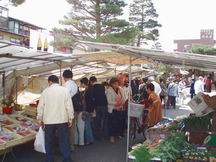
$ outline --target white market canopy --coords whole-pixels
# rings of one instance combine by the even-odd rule
[[[101,78],[105,77],[109,77],[115,75],[116,73],[128,71],[128,65],[125,64],[129,57],[128,55],[121,57],[121,61],[125,61],[120,63],[114,60],[119,60],[119,54],[109,53],[110,60],[104,60],[103,58],[106,54],[99,52],[94,52],[88,53],[88,57],[80,54],[76,55],[72,54],[60,54],[52,53],[37,51],[23,47],[17,46],[11,43],[7,42],[0,41],[0,73],[4,73],[12,75],[9,78],[13,77],[11,72],[16,71],[16,76],[24,75],[27,76],[32,75],[47,76],[53,74],[59,75],[61,70],[62,72],[66,68],[72,68],[74,73],[75,78],[79,79],[84,76],[97,75],[101,77]],[[141,72],[145,70],[140,67],[134,67],[131,72]],[[135,61],[138,64],[146,62],[144,59]]]
[[[191,53],[175,52],[167,52],[160,50],[150,50],[138,47],[122,45],[110,44],[103,43],[87,42],[80,42],[92,48],[95,48],[106,52],[107,51],[111,51],[115,53],[119,53],[131,56],[134,58],[145,59],[145,60],[150,62],[152,61],[160,63],[178,66],[183,66],[189,68],[194,68],[199,69],[205,71],[215,71],[216,67],[216,56],[204,55]]]
[[[141,48],[131,46],[108,44],[103,43],[85,42],[79,42],[91,48],[101,50],[98,52],[81,52],[75,55],[74,54],[68,55],[36,51],[23,47],[17,46],[13,44],[6,42],[1,41],[0,44],[0,72],[4,72],[8,73],[16,70],[16,75],[35,75],[39,74],[45,76],[55,73],[55,74],[59,74],[59,69],[63,70],[63,69],[68,67],[73,68],[74,73],[77,78],[87,75],[105,75],[109,76],[122,71],[123,72],[128,71],[128,64],[148,64],[149,68],[153,69],[153,63],[161,63],[179,66],[183,66],[191,68],[197,68],[202,70],[206,70],[213,71],[216,69],[216,56],[211,56],[196,54],[186,53],[172,52],[168,52],[152,50],[148,50]],[[145,71],[141,68],[135,67],[134,72]]]

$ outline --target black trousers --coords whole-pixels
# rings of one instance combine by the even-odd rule
[[[122,134],[122,130],[124,129],[124,125],[122,119],[122,111],[118,111],[115,110],[114,109],[112,113],[108,113],[108,130],[110,138],[112,136],[114,136],[115,137],[123,135]]]
[[[168,106],[173,106],[173,108],[176,108],[176,96],[168,96],[167,106],[170,107]]]

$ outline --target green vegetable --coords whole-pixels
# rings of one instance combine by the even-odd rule
[[[135,156],[136,160],[135,158],[135,162],[149,162],[152,158],[152,156],[149,152],[147,148],[143,145],[140,145],[136,147],[136,148],[129,153],[134,156]]]
[[[176,133],[174,133],[160,144],[156,149],[151,151],[150,153],[155,157],[161,158],[162,162],[167,162],[175,160],[181,155],[181,151],[186,148],[191,146],[187,143],[184,133],[178,132]]]

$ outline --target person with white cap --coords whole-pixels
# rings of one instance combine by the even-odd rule
[[[204,86],[203,77],[201,76],[199,76],[199,79],[195,82],[194,86],[195,94],[196,95],[201,92],[204,92]]]
[[[153,84],[155,88],[154,87],[154,91],[159,97],[161,92],[162,91],[160,86],[159,83],[156,82],[154,78],[154,76],[150,76],[149,78],[148,76],[148,82]]]

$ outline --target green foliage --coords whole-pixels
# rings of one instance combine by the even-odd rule
[[[138,34],[137,46],[140,46],[142,43],[142,41],[146,41],[144,43],[150,40],[152,41],[156,41],[158,39],[159,35],[159,33],[158,28],[161,27],[161,23],[160,25],[157,20],[158,16],[157,12],[156,14],[156,10],[154,7],[154,3],[153,5],[152,0],[134,0],[134,1],[130,6],[130,15],[129,20],[141,31],[139,35]]]
[[[181,151],[186,147],[187,147],[191,146],[187,143],[184,133],[178,132],[176,133],[174,133],[160,144],[155,150],[153,150],[150,152],[153,157],[158,157],[160,158],[162,162],[167,162],[174,161],[178,158],[177,157],[181,155]]]
[[[88,40],[105,42],[114,43],[128,43],[129,41],[133,41],[132,36],[133,38],[137,35],[131,35],[135,33],[133,28],[129,28],[129,24],[126,20],[120,19],[120,16],[123,15],[123,9],[126,5],[124,0],[66,0],[71,6],[71,12],[60,21],[60,24],[64,25],[67,29],[62,30],[67,34],[69,32],[73,40]],[[132,33],[125,33],[126,31]]]
[[[13,96],[7,96],[7,97],[2,99],[1,102],[2,105],[5,106],[12,106],[12,108],[15,104],[15,101]]]
[[[158,73],[159,71],[158,79],[159,81],[159,78],[163,78],[164,80],[168,80],[167,79],[170,75],[170,73],[174,73],[174,68],[172,66],[165,64],[159,64],[156,69],[157,69]]]
[[[11,5],[17,6],[22,4],[26,1],[24,0],[8,0],[13,4]]]
[[[73,36],[72,38],[70,31],[66,30],[68,29],[63,30],[55,28],[54,27],[53,32],[55,38],[53,42],[50,43],[57,48],[65,47],[66,48],[72,48],[72,47],[75,42],[75,40]]]
[[[192,53],[202,54],[209,55],[216,55],[216,48],[214,48],[207,46],[195,45],[197,46],[193,46],[191,50]]]
[[[108,43],[121,44],[125,45],[126,44],[131,44],[129,43],[133,42],[134,38],[134,35],[137,35],[137,31],[138,32],[136,28],[128,28],[126,29],[120,33],[113,33],[107,34],[103,36],[102,36],[96,41],[101,42]]]
[[[190,148],[191,146],[191,145],[187,143],[186,138],[184,133],[180,132],[174,132],[176,133],[172,133],[172,135],[160,143],[155,149],[149,150],[144,146],[146,145],[141,144],[135,147],[130,153],[132,155],[136,157],[136,158],[135,162],[149,162],[153,157],[157,157],[161,159],[162,162],[167,162],[174,161],[181,155],[181,151],[186,148]]]
[[[133,150],[129,153],[134,156],[136,157],[134,158],[136,158],[134,162],[149,162],[151,160],[152,156],[149,152],[147,148],[143,145],[139,145],[135,147],[134,150]]]

